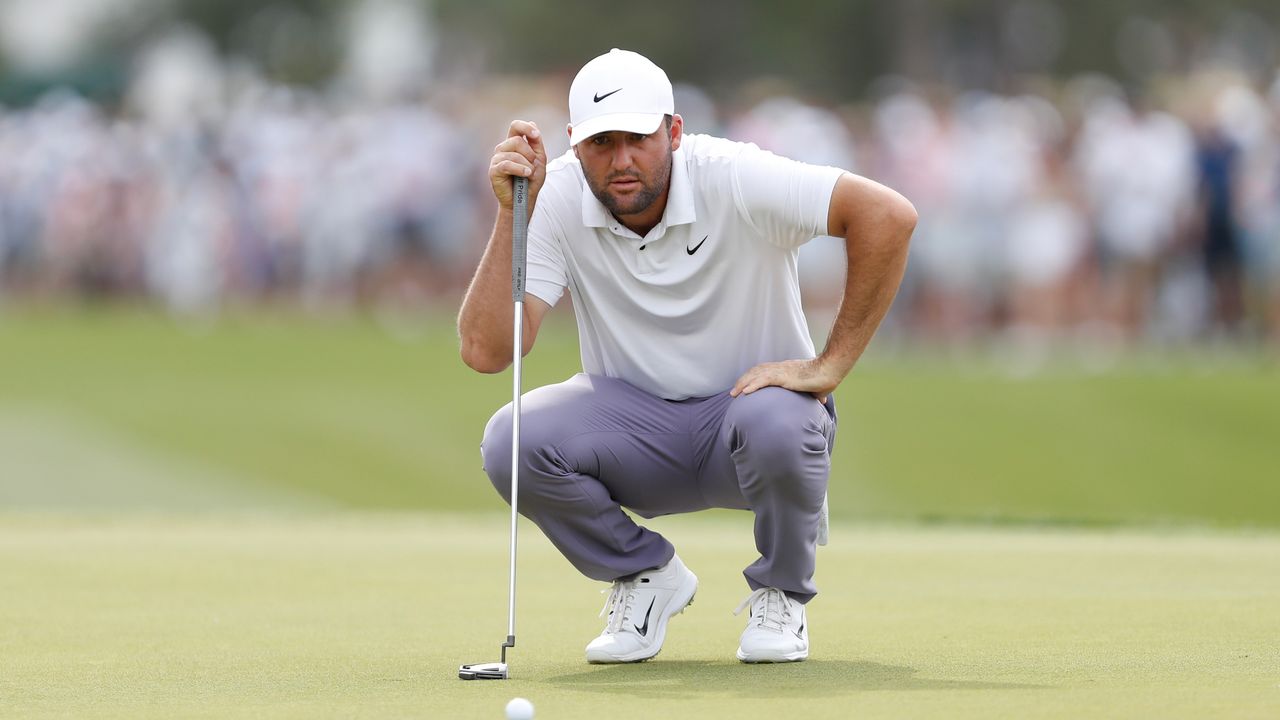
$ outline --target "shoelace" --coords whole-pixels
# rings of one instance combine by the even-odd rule
[[[738,615],[749,606],[751,607],[751,617],[759,627],[768,628],[782,633],[786,621],[791,615],[791,600],[781,591],[775,588],[761,588],[756,590],[743,601],[734,611],[733,615]]]
[[[616,633],[622,628],[624,620],[630,613],[631,604],[636,586],[636,581],[627,581],[619,580],[614,582],[610,590],[601,592],[608,592],[609,594],[598,616],[603,617],[608,613],[608,621],[605,629],[605,633]]]

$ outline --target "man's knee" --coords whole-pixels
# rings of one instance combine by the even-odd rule
[[[540,495],[550,493],[554,478],[564,475],[566,465],[558,448],[564,433],[562,425],[538,412],[524,412],[522,416],[519,455],[521,502],[537,500]],[[481,445],[483,468],[495,488],[506,501],[510,503],[510,489],[512,482],[512,418],[511,405],[507,404],[493,415],[486,426]]]
[[[512,421],[511,405],[508,404],[494,414],[486,425],[481,444],[481,453],[484,470],[497,491],[506,501],[510,502],[511,473]]]
[[[722,438],[737,461],[750,463],[766,478],[786,479],[789,485],[797,486],[796,479],[809,479],[817,473],[823,475],[828,464],[828,425],[830,421],[825,409],[810,395],[775,387],[767,387],[750,394],[735,398],[727,411]]]

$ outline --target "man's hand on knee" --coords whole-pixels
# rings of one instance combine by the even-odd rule
[[[837,387],[843,378],[844,374],[818,359],[811,359],[762,363],[751,368],[739,378],[729,393],[733,397],[748,394],[765,387],[775,386],[799,392],[806,392],[811,394],[821,402],[825,403],[829,394]]]

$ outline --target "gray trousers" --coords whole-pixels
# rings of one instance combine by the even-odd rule
[[[827,485],[836,423],[833,401],[824,407],[810,395],[771,386],[733,399],[726,393],[681,401],[665,401],[617,379],[579,374],[562,383],[532,390],[522,397],[519,508],[581,573],[595,580],[610,581],[666,564],[675,550],[660,534],[638,525],[622,508],[646,518],[713,508],[747,509],[755,513],[755,541],[760,557],[743,571],[750,588],[777,587],[799,602],[807,602],[818,592],[813,582],[817,533]],[[485,470],[496,489],[510,503],[511,469],[511,412],[509,403],[489,420],[481,446]]]

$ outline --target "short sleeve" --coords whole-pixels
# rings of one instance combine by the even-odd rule
[[[806,164],[782,157],[749,144],[735,157],[733,174],[737,202],[748,219],[772,244],[789,249],[796,248],[815,237],[827,234],[829,205],[836,182],[845,171],[839,168]]]
[[[551,197],[545,197],[537,204],[529,224],[527,250],[526,291],[555,307],[567,284],[567,267],[559,239],[565,235]]]

